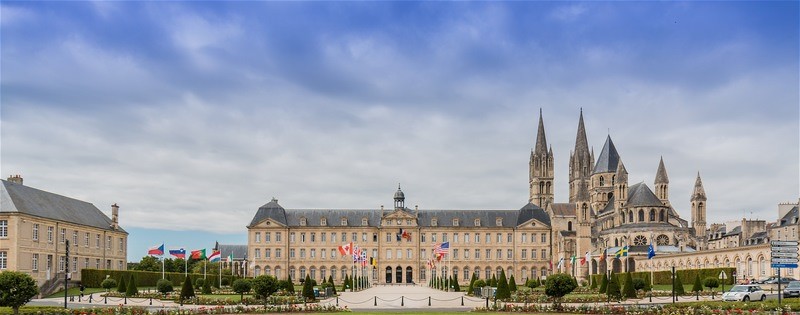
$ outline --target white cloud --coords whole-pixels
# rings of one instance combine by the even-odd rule
[[[569,5],[560,6],[556,8],[550,13],[550,17],[556,20],[567,22],[571,22],[576,20],[582,16],[587,12],[587,7],[583,4],[571,4]]]
[[[0,26],[8,27],[26,22],[35,19],[35,15],[32,11],[22,8],[10,5],[6,3],[7,4],[0,4]]]

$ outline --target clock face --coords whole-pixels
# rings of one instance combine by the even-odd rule
[[[402,225],[402,220],[400,219],[397,220],[397,225]]]

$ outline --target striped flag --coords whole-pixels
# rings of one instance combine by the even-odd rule
[[[155,256],[163,256],[164,252],[164,245],[162,242],[162,244],[154,246],[149,248],[148,253],[148,255]]]
[[[179,248],[181,249],[173,249],[169,250],[169,254],[177,258],[185,259],[186,257],[186,250],[183,248]]]
[[[200,260],[206,259],[206,249],[201,249],[199,250],[195,250],[191,251],[191,255],[190,257],[191,259]]]
[[[440,243],[435,246],[434,249],[434,254],[448,254],[449,252],[449,242],[443,242],[445,243]]]
[[[213,251],[211,255],[207,259],[211,262],[219,262],[221,259],[221,252],[219,251]]]

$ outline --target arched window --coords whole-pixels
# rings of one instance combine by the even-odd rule
[[[539,192],[540,194],[544,193],[545,187],[545,186],[544,182],[540,182],[539,185]]]
[[[656,210],[652,209],[650,211],[649,221],[655,221],[655,211]]]
[[[602,186],[604,185],[604,178],[601,176],[600,175],[599,181],[599,185]]]
[[[637,235],[634,239],[633,243],[635,244],[633,245],[640,246],[647,245],[647,241],[645,236],[641,235]]]
[[[551,184],[552,183],[548,182],[546,184],[546,193],[549,194],[551,193]]]
[[[615,238],[614,243],[615,245],[613,246],[618,247],[619,245],[619,240]]]
[[[628,212],[628,221],[632,223],[633,223],[634,219],[634,215],[632,210]]]
[[[254,276],[256,276],[256,277],[261,275],[261,268],[260,266],[256,266],[254,270],[255,270],[254,272]]]
[[[615,175],[612,175],[611,180],[611,185],[613,186],[615,183]]]
[[[611,200],[613,197],[613,193],[611,192],[610,191],[607,195],[607,200]]]
[[[588,220],[588,208],[586,204],[583,204],[582,209],[583,214],[583,218],[584,220]]]
[[[264,267],[264,275],[271,275],[271,268],[269,266],[265,266],[267,267]]]
[[[626,217],[624,211],[621,215],[621,221],[622,223],[626,223]]]
[[[665,210],[661,209],[663,210],[660,210],[659,215],[659,222],[664,222],[665,220]]]
[[[643,222],[645,217],[644,215],[644,211],[643,210],[639,210],[638,217],[639,222]]]
[[[571,221],[568,221],[568,231],[572,231],[572,228],[573,226]]]

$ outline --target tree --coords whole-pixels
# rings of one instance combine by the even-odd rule
[[[460,286],[458,282],[458,279],[457,274],[454,273],[452,282],[453,284],[452,286],[454,290],[454,292],[461,292]]]
[[[294,288],[294,284],[292,280],[291,275],[288,275],[287,279],[286,286],[284,289],[286,292],[293,293],[295,292]]]
[[[697,294],[703,290],[703,288],[701,280],[698,273],[695,278],[694,283],[692,288],[692,292],[694,292]]]
[[[166,296],[168,293],[174,291],[173,287],[172,282],[166,279],[159,279],[156,286],[158,291]]]
[[[181,290],[180,297],[181,301],[195,296],[194,287],[193,289],[191,278],[187,277],[184,282]]]
[[[36,281],[30,276],[24,273],[12,271],[0,272],[0,293],[0,306],[11,307],[15,315],[19,313],[19,308],[27,303],[35,296],[39,293]]]
[[[277,280],[274,276],[268,275],[261,275],[251,280],[252,288],[257,298],[265,299],[274,293],[278,290]]]
[[[342,292],[346,292],[349,287],[348,284],[348,275],[345,275],[345,276],[342,283]]]
[[[101,283],[101,287],[105,289],[106,289],[107,292],[115,287],[117,287],[117,281],[112,278],[107,278]]]
[[[491,279],[489,283],[489,285],[493,287],[497,287],[497,279],[495,275],[493,274]]]
[[[515,279],[513,275],[511,275],[511,276],[509,279],[509,290],[512,292],[516,292],[517,290],[517,285]]]
[[[248,293],[251,289],[251,284],[249,280],[247,279],[238,279],[234,281],[232,286],[234,291],[235,292],[240,294],[240,301],[243,297],[243,294]]]
[[[504,270],[501,270],[501,272],[498,280],[496,298],[500,300],[505,300],[509,298],[510,298],[510,292]]]
[[[633,280],[630,272],[627,272],[625,278],[625,282],[623,287],[624,291],[623,292],[623,296],[626,298],[636,298],[636,290],[634,286]]]
[[[467,293],[468,295],[472,295],[474,290],[474,284],[477,279],[477,277],[475,273],[473,273],[468,286]]]
[[[601,278],[601,283],[599,289],[599,293],[603,294],[606,293],[608,284],[608,279],[609,281],[607,274],[604,273]]]
[[[209,279],[206,279],[203,283],[202,290],[202,294],[211,294],[213,293],[211,287],[211,285],[213,281]]]
[[[198,289],[202,289],[202,288],[205,283],[205,279],[201,278],[197,278],[194,282],[194,287],[197,287]]]
[[[122,294],[124,294],[125,293],[127,289],[127,285],[125,280],[125,276],[123,274],[120,278],[120,281],[118,282],[117,291],[118,292]]]
[[[704,286],[708,288],[713,291],[715,288],[719,287],[720,283],[720,282],[717,278],[713,277],[708,277],[704,279]]]
[[[631,281],[633,282],[633,286],[635,290],[643,290],[648,291],[647,289],[647,285],[644,279],[640,278],[635,278]]]
[[[332,288],[332,293],[335,295],[337,295],[337,293],[334,282],[332,276],[333,275],[329,275],[328,282],[329,283],[331,288]]]
[[[561,300],[563,296],[570,293],[577,287],[576,283],[572,277],[567,274],[561,273],[556,273],[558,274],[551,275],[547,277],[545,285],[545,294],[553,299],[553,304],[556,309],[561,309]]]
[[[306,275],[306,278],[304,282],[302,294],[306,301],[314,301],[315,299],[313,288],[313,283],[310,277],[310,275]]]
[[[590,282],[591,282],[590,289],[597,289],[598,285],[597,287],[597,281],[595,279],[591,279]]]
[[[678,273],[676,273],[675,276],[675,281],[674,290],[677,296],[685,295],[685,291],[680,277]]]
[[[160,261],[156,257],[147,255],[143,257],[137,265],[135,266],[134,270],[145,271],[160,272],[162,269],[162,265]]]
[[[606,289],[606,293],[609,298],[612,299],[619,301],[622,297],[620,289],[620,286],[618,278],[615,274],[612,274],[609,278],[608,276],[608,281]]]
[[[129,297],[133,297],[138,294],[138,290],[137,287],[135,283],[135,278],[133,274],[132,273],[129,280],[127,285],[126,296]]]

